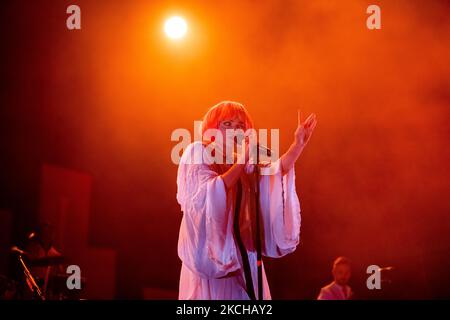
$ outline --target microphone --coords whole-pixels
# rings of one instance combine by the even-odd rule
[[[259,155],[260,151],[266,152],[264,153],[268,154],[266,155],[270,157],[272,153],[271,149],[267,147],[262,145],[258,142],[257,144],[256,142],[256,147]],[[244,134],[244,139],[249,138],[250,138],[250,134]],[[242,143],[242,139],[240,142]],[[251,147],[251,144],[250,145]]]
[[[269,148],[263,145],[260,145],[258,142],[256,145],[256,148],[259,155],[261,152],[265,152],[269,158],[272,154],[272,150]],[[252,148],[251,144],[249,144],[250,149],[249,149],[251,153],[251,146]]]
[[[269,158],[272,154],[272,150],[269,148],[265,146],[261,145],[258,143],[257,142],[256,147],[258,151],[258,152],[262,151],[266,153]],[[242,140],[238,140],[237,137],[233,137],[236,138],[232,141],[239,147],[241,147],[242,143]],[[210,144],[213,143],[211,144],[215,143],[215,141],[209,140],[203,140],[206,142]],[[246,137],[245,135],[244,139]]]
[[[262,151],[263,152],[264,152],[270,157],[272,153],[271,149],[267,147],[260,144],[261,143],[256,143],[256,147],[258,154]],[[235,137],[235,141],[234,142],[240,147],[245,139],[250,137],[248,136],[250,135],[244,135],[241,139],[237,139],[237,137]],[[250,150],[251,148],[253,144],[254,143],[249,143]]]
[[[258,143],[257,142],[257,147],[258,151],[262,151],[266,152],[267,156],[269,156],[270,157],[272,153],[271,149],[265,146],[261,145]]]
[[[28,255],[28,253],[20,249],[16,246],[14,246],[10,248],[10,250],[13,254],[14,253],[21,255]]]

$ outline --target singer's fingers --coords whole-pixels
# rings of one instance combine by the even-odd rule
[[[316,123],[313,123],[311,127],[309,128],[307,132],[307,136],[306,143],[308,142],[312,135],[315,127],[316,125]]]
[[[312,127],[316,125],[317,121],[315,114],[314,113],[313,117],[310,122],[309,127]]]
[[[316,126],[317,124],[317,120],[314,120],[309,128],[310,132],[312,133],[312,132]]]
[[[300,109],[296,110],[298,111],[298,126],[301,126],[302,122],[301,121],[301,113]]]
[[[305,121],[305,125],[310,126],[315,119],[315,114],[310,114],[306,120]]]

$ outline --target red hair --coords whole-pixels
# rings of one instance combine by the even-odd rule
[[[248,112],[243,105],[237,102],[229,101],[222,101],[209,109],[205,115],[203,119],[201,131],[203,136],[206,130],[211,129],[218,129],[220,121],[231,119],[238,117],[242,119],[245,123],[245,131],[249,129],[253,128],[253,122]]]

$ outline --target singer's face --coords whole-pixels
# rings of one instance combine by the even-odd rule
[[[342,286],[347,284],[350,278],[351,274],[351,269],[349,265],[347,264],[338,264],[333,270],[333,274],[335,282]]]
[[[235,130],[242,130],[244,133],[246,129],[244,120],[238,117],[235,118],[231,119],[226,119],[219,122],[219,124],[218,128],[220,131],[222,135],[224,147],[229,144],[233,144],[237,143],[237,139],[235,136],[231,136],[230,133]],[[229,130],[228,135],[227,134],[227,130]],[[228,137],[229,139],[226,138]]]

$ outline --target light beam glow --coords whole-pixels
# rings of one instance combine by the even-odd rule
[[[179,39],[183,37],[186,34],[187,30],[187,24],[186,22],[183,18],[176,16],[169,18],[165,23],[164,29],[167,36],[172,39]]]

